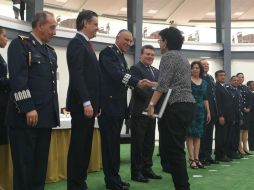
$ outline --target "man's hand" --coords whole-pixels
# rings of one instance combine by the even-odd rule
[[[153,82],[147,79],[142,79],[144,80],[139,80],[138,85],[137,84],[138,88],[142,89],[147,88],[151,88],[156,86],[157,84],[157,82]]]
[[[249,113],[250,112],[250,108],[245,108],[243,109],[245,113]]]
[[[224,117],[219,117],[219,119],[218,120],[220,125],[224,125],[225,124],[225,120]]]
[[[93,109],[92,105],[86,105],[88,106],[84,106],[84,113],[85,117],[90,118],[94,117],[93,116]]]
[[[36,110],[32,110],[32,111],[26,113],[27,125],[33,127],[35,127],[37,125],[38,121],[38,114]]]
[[[101,114],[101,108],[98,113],[96,113],[95,117],[99,117]]]

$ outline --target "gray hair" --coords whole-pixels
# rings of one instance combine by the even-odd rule
[[[32,22],[32,27],[33,29],[36,28],[36,27],[39,22],[46,23],[47,19],[47,15],[49,15],[53,17],[54,17],[54,14],[50,12],[46,11],[39,11],[41,12],[37,12],[33,17]]]

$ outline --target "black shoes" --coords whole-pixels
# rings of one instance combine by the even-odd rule
[[[233,160],[227,157],[228,156],[224,156],[222,157],[216,157],[216,159],[214,160],[224,162],[229,162]]]
[[[125,186],[129,188],[130,186],[131,185],[127,182],[122,181],[120,182],[122,186]]]
[[[106,187],[107,189],[114,190],[129,190],[129,187],[127,186],[122,185],[122,182],[118,184],[107,184]]]
[[[219,162],[213,159],[208,159],[210,160],[205,160],[211,164],[219,164]]]
[[[142,172],[143,176],[147,178],[154,179],[162,179],[162,176],[156,174],[151,170],[146,171]]]
[[[210,166],[211,164],[209,161],[205,160],[201,160],[200,162],[205,166]]]
[[[136,175],[133,175],[131,178],[131,180],[144,183],[148,183],[149,181],[150,180],[146,177],[145,177],[140,173]]]

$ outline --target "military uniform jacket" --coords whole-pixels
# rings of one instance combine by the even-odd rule
[[[238,88],[240,91],[242,95],[243,101],[243,108],[251,108],[251,93],[247,86],[243,85],[239,85]]]
[[[233,99],[233,110],[232,110],[234,114],[235,121],[239,123],[241,119],[242,121],[243,119],[243,111],[242,113],[243,107],[243,100],[240,90],[236,87],[234,87],[230,85],[226,85],[226,88],[231,95]]]
[[[139,116],[144,116],[142,113],[148,104],[149,101],[153,94],[153,90],[150,88],[142,89],[136,88],[132,91],[132,95],[130,103],[130,111],[132,115]],[[131,67],[130,70],[131,74],[138,79],[147,79],[151,81],[157,82],[158,80],[159,70],[152,66],[150,66],[150,68],[145,66],[142,62],[138,62],[138,63]]]
[[[8,63],[10,83],[11,90],[10,99],[8,104],[7,117],[7,124],[12,127],[27,127],[26,120],[26,113],[33,110],[36,110],[38,114],[38,123],[36,127],[41,128],[50,128],[59,126],[59,109],[58,102],[56,70],[57,70],[57,57],[53,48],[47,45],[41,45],[30,33],[29,37],[20,37],[12,41],[8,49]]]
[[[7,65],[5,61],[1,55],[0,56],[0,106],[2,107],[6,107],[7,103],[8,103],[9,95],[9,79],[7,77]]]
[[[115,116],[124,117],[128,115],[127,104],[127,91],[128,87],[134,88],[137,86],[138,80],[130,74],[128,67],[123,54],[119,51],[116,45],[111,46],[113,47],[107,47],[100,52],[99,59],[100,66],[102,75],[101,96],[101,110],[103,114],[111,116]]]

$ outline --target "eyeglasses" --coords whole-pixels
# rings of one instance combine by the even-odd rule
[[[157,42],[160,44],[163,40],[159,39]]]

